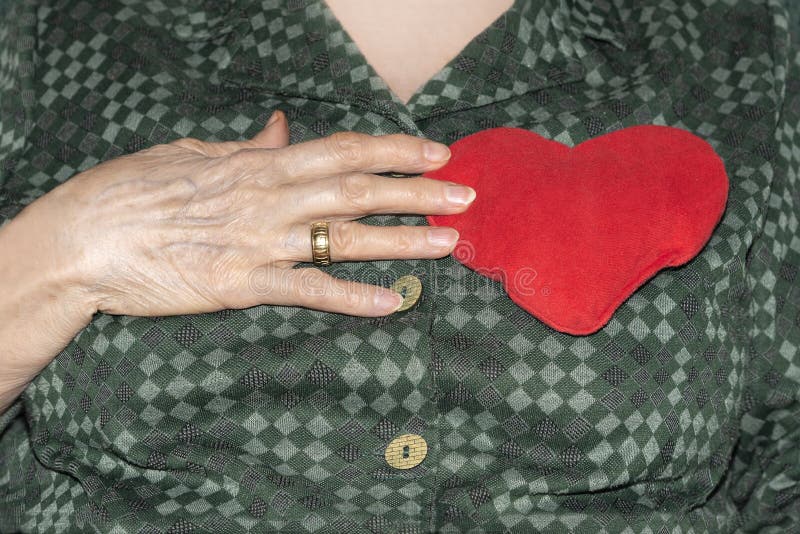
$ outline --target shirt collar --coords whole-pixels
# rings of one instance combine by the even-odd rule
[[[624,50],[624,40],[612,5],[600,2],[605,8],[580,0],[516,0],[511,8],[481,34],[471,41],[463,51],[429,81],[409,103],[416,117],[485,105],[530,92],[579,80],[585,76],[590,65],[589,49],[585,36],[607,41]]]
[[[605,41],[620,49],[625,49],[625,37],[619,14],[610,1],[572,0],[515,0],[512,6],[471,42],[416,93],[406,108],[390,91],[369,64],[323,0],[263,0],[251,3],[247,15],[252,29],[239,49],[244,56],[226,76],[227,81],[283,95],[347,104],[385,115],[410,112],[415,120],[453,111],[489,104],[526,93],[582,79],[591,67],[588,38]]]

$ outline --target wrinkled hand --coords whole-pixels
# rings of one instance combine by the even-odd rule
[[[459,236],[454,229],[443,227],[378,227],[354,221],[362,216],[386,213],[444,214],[463,212],[475,196],[471,188],[422,177],[398,179],[374,175],[380,172],[420,173],[442,167],[450,156],[445,146],[407,135],[370,136],[343,132],[321,139],[289,146],[286,117],[278,111],[262,132],[249,141],[216,143],[182,139],[103,163],[76,176],[39,200],[69,223],[59,225],[58,254],[73,261],[75,274],[90,291],[97,309],[106,313],[148,316],[197,313],[265,304],[294,305],[361,316],[385,315],[399,308],[401,295],[381,287],[336,278],[316,268],[293,268],[300,261],[311,261],[310,223],[320,220],[330,220],[331,261],[443,257],[451,252]]]

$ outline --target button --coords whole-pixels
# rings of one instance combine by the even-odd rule
[[[428,447],[426,442],[421,436],[414,434],[405,434],[397,437],[389,443],[385,451],[385,458],[387,463],[392,467],[398,469],[410,469],[420,464],[427,454]]]
[[[397,311],[403,311],[413,306],[418,300],[422,291],[422,285],[420,279],[413,275],[406,275],[399,278],[391,285],[390,289],[401,294],[404,300],[401,306]]]

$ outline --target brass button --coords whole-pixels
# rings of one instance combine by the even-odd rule
[[[427,454],[428,447],[426,442],[421,436],[414,434],[404,434],[393,439],[386,448],[385,453],[386,462],[392,467],[398,469],[409,469],[418,465],[423,461]]]
[[[411,275],[406,275],[399,278],[391,285],[390,289],[401,294],[404,299],[402,305],[397,311],[403,311],[413,306],[418,300],[422,291],[422,284],[418,277]]]

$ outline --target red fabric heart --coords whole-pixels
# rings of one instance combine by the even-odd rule
[[[470,185],[478,194],[471,207],[463,214],[426,216],[430,225],[451,226],[460,231],[460,242],[452,254],[466,266],[502,283],[513,301],[551,327],[575,335],[591,334],[604,326],[624,300],[660,269],[685,263],[698,254],[709,239],[724,210],[728,192],[728,180],[723,163],[708,143],[687,131],[671,127],[647,125],[626,128],[590,140],[571,148],[526,130],[515,128],[493,128],[466,137],[451,145],[452,157],[446,166],[425,176]]]

